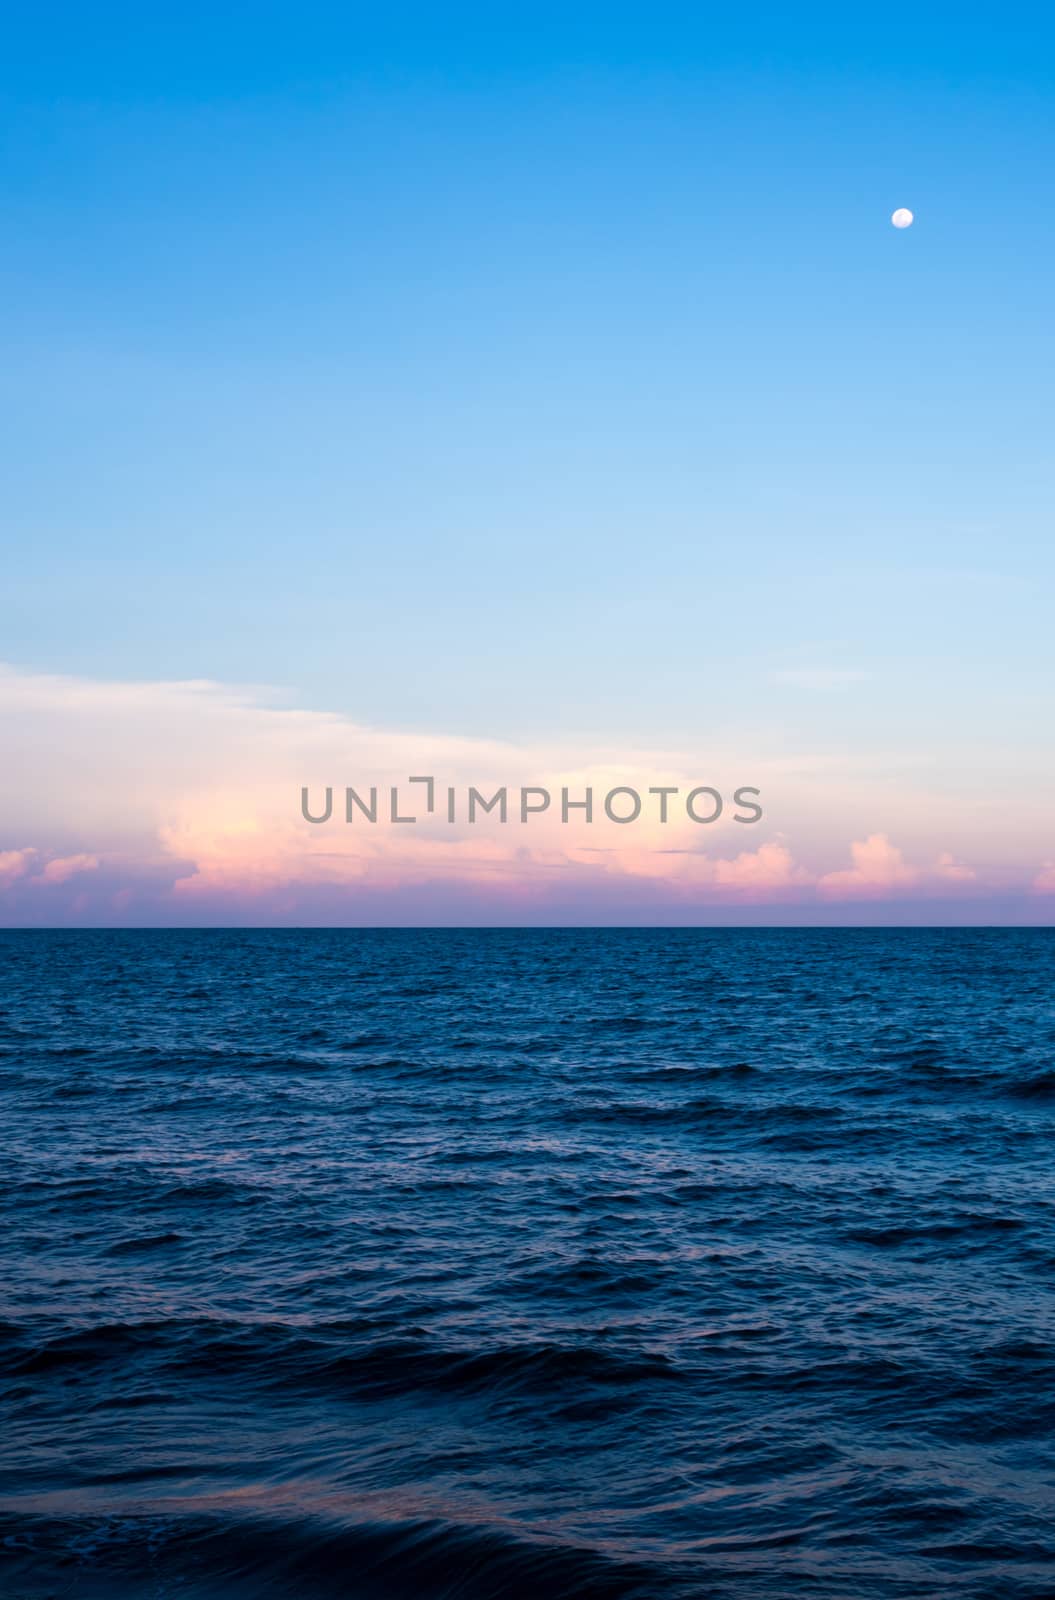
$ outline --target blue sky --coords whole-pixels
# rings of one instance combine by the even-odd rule
[[[394,730],[506,740],[589,737],[702,749],[729,740],[763,758],[881,758],[891,776],[931,759],[955,793],[1036,781],[1051,696],[1053,85],[1054,23],[1039,7],[469,7],[193,6],[8,7],[0,92],[0,304],[5,354],[0,380],[4,611],[0,658],[19,670],[109,682],[200,679],[281,687],[296,704]],[[900,204],[917,213],[905,234],[888,223]]]

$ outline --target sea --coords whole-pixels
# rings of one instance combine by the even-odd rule
[[[31,931],[0,934],[0,1591],[11,1600],[233,1600],[346,1596],[361,1600],[926,1600],[1052,1600],[1055,1588],[1055,930],[784,929]]]

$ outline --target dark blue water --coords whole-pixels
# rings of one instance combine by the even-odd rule
[[[0,935],[0,1450],[0,1587],[13,1597],[458,1597],[967,1597],[996,1600],[1055,1595],[1053,1273],[1055,1266],[1055,937],[1047,931],[41,933]]]

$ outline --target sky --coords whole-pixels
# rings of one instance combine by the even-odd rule
[[[0,86],[0,745],[0,924],[221,922],[1049,921],[1055,902],[1052,753],[1053,265],[1055,238],[1055,22],[1038,6],[391,6],[308,4],[5,7]],[[305,823],[300,788],[397,783],[416,770],[456,784],[703,784],[760,787],[765,815],[756,827],[557,822],[400,827]],[[916,213],[910,230],[890,227],[897,206]]]

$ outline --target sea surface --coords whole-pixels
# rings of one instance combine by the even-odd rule
[[[1024,1600],[1055,1596],[1055,932],[1033,931],[543,931],[49,932],[0,934],[0,1584],[10,1600],[353,1596],[368,1600],[668,1600],[786,1597]]]

